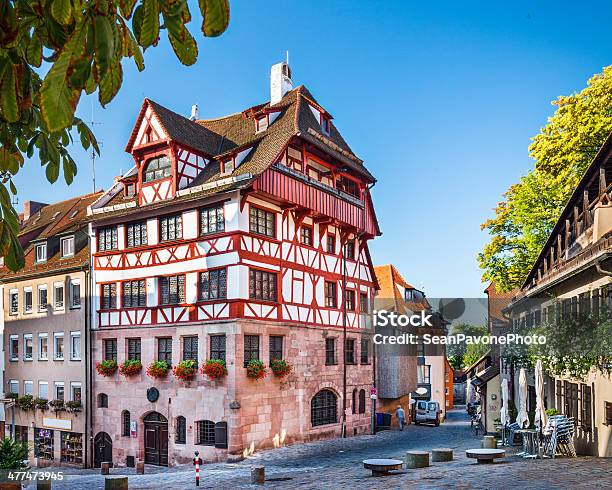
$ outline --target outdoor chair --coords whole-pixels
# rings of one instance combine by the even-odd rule
[[[569,457],[576,457],[576,453],[573,439],[574,437],[574,421],[573,417],[569,418],[563,415],[551,416],[542,432],[542,443],[544,456],[554,458],[558,454],[565,455]]]

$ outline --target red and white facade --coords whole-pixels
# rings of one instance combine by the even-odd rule
[[[289,443],[342,435],[343,407],[346,406],[346,434],[368,433],[371,419],[369,393],[373,378],[371,339],[366,331],[367,315],[376,286],[366,241],[379,234],[368,189],[371,181],[358,173],[339,169],[337,159],[295,135],[280,144],[265,169],[244,174],[235,171],[254,154],[256,145],[244,144],[219,156],[202,151],[202,145],[176,140],[153,105],[146,100],[127,148],[137,164],[91,207],[93,318],[93,364],[114,355],[120,365],[127,357],[140,357],[144,370],[130,379],[117,374],[109,378],[93,373],[95,452],[121,466],[131,457],[149,462],[171,465],[190,462],[196,449],[206,461]],[[172,366],[195,355],[199,366],[219,354],[219,336],[223,336],[228,375],[216,382],[199,373],[194,381],[185,384],[169,373],[165,380],[150,379],[144,371],[151,362],[171,351]],[[271,374],[258,382],[246,377],[245,356],[258,357],[269,367],[270,358],[281,355],[294,369],[283,381]],[[348,365],[346,391],[343,385],[343,328],[346,323]],[[198,178],[208,165],[219,165],[219,173],[199,184]],[[267,113],[266,131],[273,131],[276,117]],[[153,403],[147,397],[153,386],[160,394]],[[185,119],[181,124],[199,124]]]

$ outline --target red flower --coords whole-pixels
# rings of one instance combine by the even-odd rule
[[[202,374],[207,375],[211,380],[215,380],[219,379],[227,374],[226,364],[224,360],[212,359],[207,361],[205,365],[202,366],[201,370]]]
[[[128,359],[123,362],[119,368],[120,374],[126,377],[134,376],[140,372],[142,368],[142,364],[140,360],[136,359]]]
[[[112,377],[117,370],[118,366],[116,360],[104,360],[96,363],[96,370],[101,376]]]
[[[194,379],[197,373],[197,364],[195,360],[182,360],[178,365],[173,368],[173,373],[175,377],[184,381],[190,381]]]
[[[287,376],[291,373],[293,369],[291,365],[284,360],[280,359],[273,359],[270,366],[275,376],[281,378],[281,379]]]
[[[149,377],[154,378],[160,379],[165,377],[169,369],[168,362],[161,360],[163,361],[153,361],[147,368],[146,372]]]
[[[253,379],[258,380],[265,378],[267,372],[265,366],[261,360],[252,359],[247,366],[247,376]]]

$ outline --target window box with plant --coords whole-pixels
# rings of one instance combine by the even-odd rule
[[[169,370],[169,365],[167,361],[163,360],[156,360],[151,363],[147,368],[146,372],[149,377],[156,379],[160,379],[165,378]]]
[[[247,376],[252,379],[259,380],[265,378],[267,372],[264,364],[261,360],[253,359],[248,362],[247,369]]]
[[[184,381],[190,381],[194,379],[197,373],[198,366],[196,361],[192,359],[188,359],[181,361],[178,365],[173,368],[173,373],[175,377]]]
[[[32,395],[24,395],[16,400],[16,404],[20,409],[25,411],[32,410],[36,407],[35,406],[34,400]]]
[[[292,366],[286,361],[282,359],[272,359],[270,367],[275,376],[282,379],[288,376],[292,371]]]
[[[9,399],[15,400],[19,398],[18,393],[10,392],[8,393],[6,393],[6,398]]]
[[[80,412],[82,409],[82,404],[80,400],[70,400],[65,403],[66,409],[70,412]]]
[[[126,359],[119,367],[119,371],[121,375],[125,377],[129,377],[137,375],[141,371],[142,367],[142,362],[138,359]]]
[[[212,380],[217,380],[227,375],[227,371],[226,362],[220,359],[210,359],[202,366],[201,370],[202,374],[206,375]]]
[[[44,411],[48,409],[48,400],[45,398],[36,398],[35,400],[34,398],[34,403],[37,409]]]
[[[50,408],[56,412],[61,411],[65,410],[65,405],[64,400],[60,399],[54,399],[49,402]]]
[[[117,361],[113,359],[108,359],[110,360],[105,360],[101,361],[96,364],[96,370],[101,376],[110,377],[114,375],[118,368]]]

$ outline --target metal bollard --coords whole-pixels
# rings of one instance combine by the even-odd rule
[[[195,467],[195,480],[196,486],[199,486],[200,480],[200,467],[202,464],[202,460],[199,456],[199,452],[195,450],[194,456],[193,463]]]

